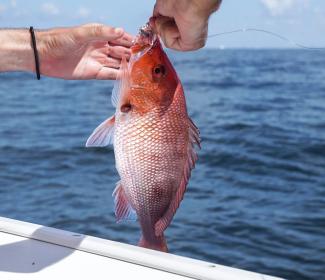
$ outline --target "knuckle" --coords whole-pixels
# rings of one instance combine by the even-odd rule
[[[99,23],[89,23],[81,26],[80,30],[81,34],[85,34],[86,33],[91,36],[93,37],[97,37],[102,35],[104,25]]]
[[[105,27],[101,24],[96,24],[92,26],[91,31],[92,35],[95,37],[101,36],[103,33],[103,27]]]
[[[198,41],[197,47],[198,49],[204,47],[206,42],[207,41],[203,40],[199,42]]]
[[[91,27],[95,26],[102,25],[102,24],[94,22],[90,23],[88,23],[81,26],[82,27]]]
[[[194,44],[193,43],[191,50],[197,50],[204,47],[206,42],[206,41],[207,40],[203,39],[198,41]]]

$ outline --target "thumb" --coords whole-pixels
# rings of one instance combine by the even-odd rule
[[[83,25],[79,27],[78,28],[77,36],[79,40],[85,41],[100,40],[110,41],[115,40],[123,36],[125,31],[121,28],[115,28],[101,24],[93,23],[94,24],[89,24]]]

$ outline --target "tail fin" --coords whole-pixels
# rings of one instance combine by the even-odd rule
[[[138,246],[146,248],[160,251],[164,252],[168,252],[168,249],[166,241],[164,235],[157,237],[156,241],[154,242],[149,241],[144,238],[144,236],[141,236],[141,238],[138,244]]]

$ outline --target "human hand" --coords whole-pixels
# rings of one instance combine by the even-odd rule
[[[222,0],[157,0],[153,12],[153,18],[151,18],[150,23],[153,28],[160,36],[166,47],[182,51],[196,50],[204,46],[206,41],[208,29],[208,20],[210,15],[219,8]]]
[[[56,28],[45,31],[37,31],[36,34],[37,47],[40,59],[40,70],[42,75],[66,79],[115,79],[119,70],[121,59],[124,55],[128,59],[130,55],[130,48],[133,37],[126,33],[120,28],[114,28],[100,24],[87,24],[81,26],[69,28]]]

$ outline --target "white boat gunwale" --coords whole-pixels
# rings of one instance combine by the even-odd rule
[[[56,245],[117,260],[138,265],[149,268],[163,271],[178,275],[195,279],[212,280],[268,280],[281,280],[280,278],[216,264],[175,255],[146,249],[131,245],[95,237],[53,228],[2,217],[0,217],[0,232],[2,232]]]

